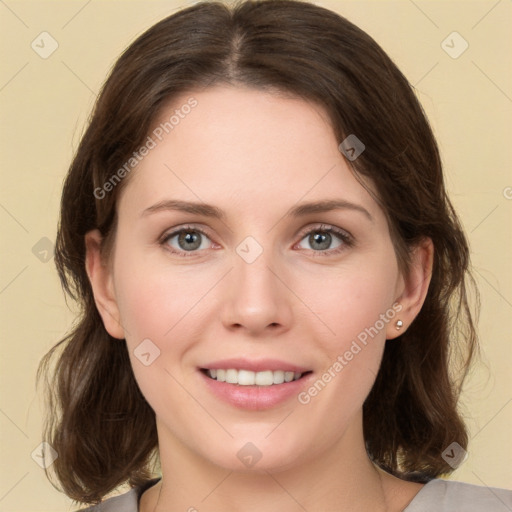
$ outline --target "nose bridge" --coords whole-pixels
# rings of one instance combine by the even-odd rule
[[[247,237],[236,247],[233,262],[233,270],[230,274],[230,282],[229,291],[223,314],[223,321],[227,327],[240,326],[254,332],[262,330],[270,326],[286,326],[290,320],[291,310],[289,306],[290,297],[286,294],[283,285],[276,275],[276,268],[280,267],[275,251],[270,247],[265,247],[252,237]]]
[[[275,295],[279,293],[277,286],[275,275],[269,270],[276,265],[276,263],[272,248],[268,245],[264,248],[252,237],[248,237],[237,246],[234,267],[233,277],[235,281],[235,287],[239,299],[250,299],[255,301],[264,299],[266,303],[272,302]],[[258,304],[255,302],[254,307]]]

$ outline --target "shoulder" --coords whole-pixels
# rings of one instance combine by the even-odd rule
[[[510,512],[512,509],[512,491],[508,490],[484,486],[480,486],[459,482],[436,479],[426,484],[415,497],[404,512],[431,512],[434,505],[436,512],[456,512],[462,510],[466,512]]]
[[[139,503],[140,497],[145,490],[154,485],[161,479],[159,478],[155,478],[145,483],[144,485],[132,488],[131,490],[119,496],[110,498],[99,504],[82,509],[75,512],[138,512]]]

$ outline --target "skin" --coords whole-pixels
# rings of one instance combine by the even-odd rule
[[[199,103],[133,170],[118,202],[118,227],[112,252],[105,263],[100,256],[101,236],[96,230],[86,234],[87,268],[100,314],[110,335],[126,342],[137,383],[156,415],[163,480],[145,492],[140,503],[141,512],[191,510],[214,511],[395,511],[403,510],[423,486],[394,478],[373,465],[365,452],[362,428],[362,406],[377,374],[386,339],[392,339],[407,329],[421,308],[427,292],[432,264],[433,243],[427,239],[414,250],[409,275],[401,275],[383,211],[352,173],[339,148],[326,114],[320,107],[300,99],[240,87],[218,86],[178,97],[162,114],[163,121],[192,95]],[[361,333],[398,302],[403,309],[305,406],[293,398],[266,411],[245,411],[223,402],[208,391],[197,369],[206,363],[230,357],[277,358],[311,369],[316,378],[323,374]],[[205,202],[225,211],[223,220],[167,209],[143,215],[148,207],[168,199]],[[347,208],[295,218],[286,216],[287,211],[301,203],[339,198],[364,208],[372,218],[358,210]],[[161,236],[185,225],[203,229],[207,234],[198,250],[186,252],[175,237],[163,243]],[[322,232],[320,225],[346,230],[355,242],[351,245],[333,235],[329,249],[319,249],[309,238],[309,229]],[[133,350],[147,337],[160,349],[160,356],[148,366],[141,364]],[[237,254],[236,247],[249,235],[264,249],[261,255],[250,264]],[[245,467],[236,454],[248,441],[254,444],[263,456],[252,468]],[[399,334],[394,323],[399,317],[405,324]]]

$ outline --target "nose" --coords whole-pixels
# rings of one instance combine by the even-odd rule
[[[234,258],[234,269],[229,273],[221,315],[221,319],[225,328],[231,331],[245,332],[249,336],[264,336],[281,334],[290,328],[292,320],[291,293],[286,286],[286,274],[272,258],[265,251],[254,261],[249,263],[235,253]]]

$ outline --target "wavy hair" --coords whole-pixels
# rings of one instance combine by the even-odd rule
[[[441,160],[433,132],[411,85],[388,56],[369,35],[335,12],[298,0],[240,1],[232,7],[219,2],[203,2],[182,10],[158,22],[135,40],[118,59],[103,87],[64,181],[54,261],[64,290],[79,306],[79,314],[72,330],[43,357],[36,378],[46,375],[48,409],[44,426],[44,438],[59,454],[51,467],[66,495],[79,502],[95,503],[122,484],[140,485],[153,477],[158,458],[158,442],[154,412],[141,393],[133,375],[125,343],[108,335],[96,308],[85,266],[85,233],[98,228],[108,243],[115,236],[117,199],[129,178],[123,180],[100,200],[95,193],[145,141],[152,124],[167,103],[180,94],[218,84],[238,85],[305,99],[323,107],[329,115],[335,135],[340,142],[352,133],[365,143],[366,151],[350,165],[361,183],[373,182],[377,199],[386,214],[398,262],[406,273],[411,249],[427,236],[432,239],[435,249],[431,281],[424,305],[412,324],[398,339],[387,341],[379,373],[363,408],[363,426],[368,455],[378,466],[403,479],[425,481],[453,470],[440,455],[454,440],[466,449],[469,437],[457,407],[461,386],[477,348],[474,316],[466,293],[474,282],[469,271],[468,243],[445,189]]]

